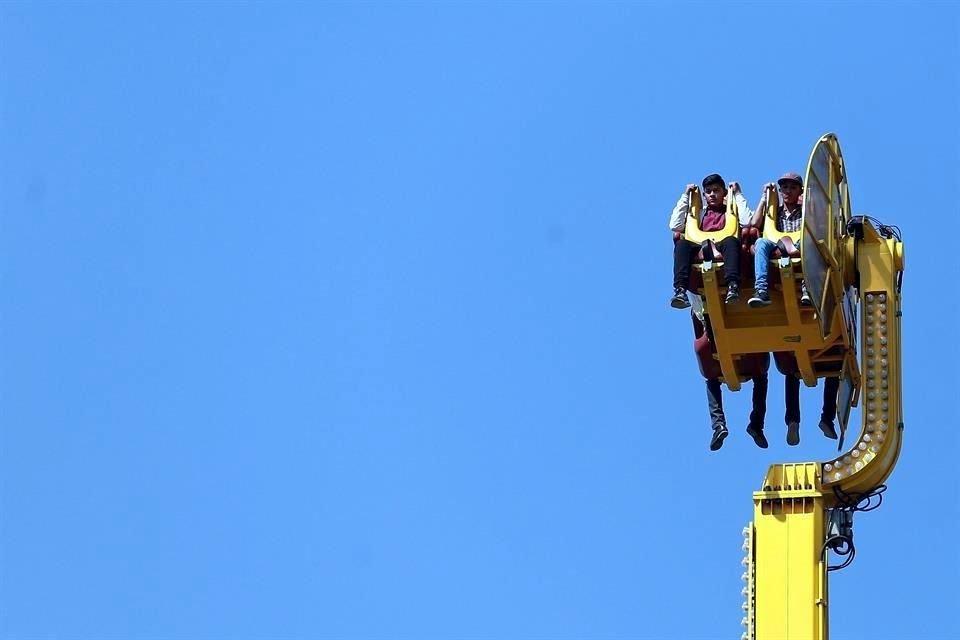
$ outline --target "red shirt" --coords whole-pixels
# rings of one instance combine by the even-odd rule
[[[703,212],[699,225],[700,229],[703,231],[718,231],[723,229],[725,225],[725,217],[726,213],[725,208],[721,210],[716,210],[708,208]]]

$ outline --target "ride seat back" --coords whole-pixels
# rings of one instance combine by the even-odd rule
[[[731,193],[727,199],[724,227],[717,231],[704,231],[700,229],[700,218],[703,207],[703,203],[699,188],[695,187],[690,196],[690,204],[683,234],[686,239],[697,244],[701,244],[706,241],[718,242],[728,237],[737,236],[739,232],[738,209],[735,199]]]
[[[779,207],[779,198],[775,187],[767,187],[766,192],[767,204],[763,229],[763,237],[778,245],[778,247],[785,246],[788,254],[783,256],[783,249],[780,250],[782,257],[799,257],[799,248],[802,235],[802,229],[795,232],[788,232],[780,231],[777,227],[777,215]]]

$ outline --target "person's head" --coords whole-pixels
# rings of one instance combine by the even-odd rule
[[[722,204],[727,194],[726,184],[722,177],[718,174],[710,174],[702,180],[702,185],[708,206],[718,206]]]
[[[796,206],[803,191],[803,182],[801,176],[795,173],[786,173],[778,180],[778,184],[781,195],[781,199],[784,204],[792,208]]]

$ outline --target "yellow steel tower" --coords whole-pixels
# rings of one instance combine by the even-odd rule
[[[702,266],[706,308],[712,319],[717,357],[726,383],[735,390],[743,378],[736,369],[741,358],[764,351],[795,358],[797,374],[809,386],[816,385],[818,377],[840,376],[838,408],[842,450],[851,406],[862,403],[860,432],[843,453],[827,461],[777,464],[769,467],[760,490],[753,494],[754,519],[744,531],[744,640],[826,640],[828,636],[828,570],[848,564],[853,554],[852,513],[874,507],[899,456],[903,423],[901,400],[901,304],[900,283],[904,258],[898,231],[864,216],[852,216],[845,165],[836,136],[827,133],[815,145],[806,170],[802,233],[797,233],[801,251],[775,260],[780,286],[771,292],[772,304],[759,310],[721,303],[714,263]],[[805,281],[814,303],[809,310],[797,304],[800,279]],[[836,567],[828,566],[830,551],[847,559]],[[774,193],[770,194],[768,216],[775,216],[776,202]],[[775,225],[766,224],[765,236]]]

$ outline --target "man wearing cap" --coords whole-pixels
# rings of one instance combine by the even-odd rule
[[[797,173],[786,173],[778,181],[781,198],[781,203],[777,211],[776,224],[777,230],[783,232],[796,232],[802,230],[802,208],[800,197],[803,191],[802,179]],[[755,255],[755,295],[748,300],[748,305],[755,308],[769,305],[768,280],[769,266],[772,255],[778,246],[769,239],[760,237],[754,245]],[[761,228],[764,222],[767,205],[766,197],[767,189],[773,187],[772,182],[764,186],[764,193],[759,205],[750,222],[751,226]],[[801,294],[800,305],[809,306],[811,302],[805,283],[801,283]]]
[[[706,197],[707,206],[702,212],[698,223],[702,231],[714,231],[722,229],[725,225],[727,188],[723,178],[717,174],[709,174],[702,182],[703,190]],[[701,248],[695,243],[681,237],[674,245],[674,294],[670,302],[672,307],[682,309],[691,306],[686,294],[692,262]],[[739,266],[741,246],[739,238],[732,236],[716,243],[724,261],[724,273],[727,285],[725,303],[733,303],[739,299]],[[690,184],[686,188],[672,212],[669,224],[673,231],[683,231],[692,193],[696,189],[696,185]],[[737,182],[733,182],[730,186],[739,211],[741,225],[752,219],[754,213],[749,208]]]
[[[776,218],[777,231],[786,232],[796,232],[802,229],[802,208],[800,197],[803,191],[803,182],[801,176],[795,173],[786,173],[778,181],[781,199]],[[768,277],[770,260],[777,245],[769,239],[760,237],[755,244],[755,293],[748,301],[748,306],[756,308],[771,304],[768,290]],[[799,444],[800,409],[799,404],[799,378],[793,375],[785,375],[785,395],[787,435],[786,440],[789,445]],[[840,378],[829,377],[825,379],[822,411],[819,427],[827,438],[838,439],[833,423],[836,416],[836,401]],[[762,228],[767,205],[766,197],[767,189],[773,187],[772,182],[764,186],[764,194],[759,205],[750,222],[751,226]],[[812,302],[805,284],[801,282],[801,305],[810,306]],[[757,441],[758,434],[748,432]],[[764,439],[761,431],[759,437]]]

